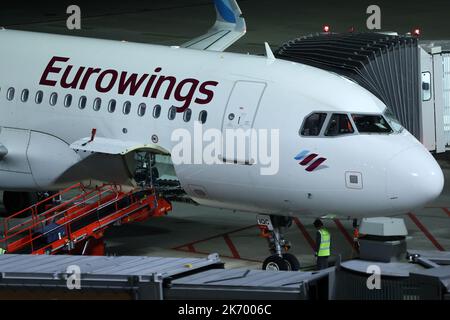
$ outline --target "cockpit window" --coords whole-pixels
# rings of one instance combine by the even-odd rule
[[[328,114],[324,113],[313,113],[306,118],[300,132],[302,136],[317,136],[319,135],[324,122]]]
[[[392,111],[388,108],[387,107],[385,111],[383,114],[385,118],[386,119],[393,130],[398,133],[402,132],[404,128],[400,123],[399,121]]]
[[[383,116],[379,115],[370,115],[356,114],[352,114],[352,118],[354,122],[359,133],[392,133],[393,131],[389,124]]]
[[[345,134],[350,134],[354,133],[354,129],[350,120],[346,114],[333,114],[329,122],[327,129],[325,133],[326,136],[335,136]]]

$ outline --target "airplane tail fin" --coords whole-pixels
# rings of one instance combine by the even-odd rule
[[[216,21],[212,28],[205,34],[193,39],[188,42],[181,45],[182,47],[201,50],[223,51],[243,36],[246,32],[246,24],[236,0],[214,0],[214,3],[216,11]]]

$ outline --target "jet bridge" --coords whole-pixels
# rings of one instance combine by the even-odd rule
[[[298,62],[334,72],[351,79],[371,92],[387,105],[406,128],[420,140],[421,135],[420,118],[420,96],[419,51],[417,38],[377,33],[351,33],[335,34],[327,33],[302,37],[283,44],[275,53],[277,58]]]
[[[288,60],[316,67],[333,72],[352,80],[368,90],[384,102],[405,128],[409,131],[430,150],[440,154],[450,149],[450,41],[421,41],[417,38],[409,35],[399,35],[395,33],[321,33],[302,37],[286,42],[274,53],[277,58]]]
[[[422,120],[425,144],[430,150],[436,150],[436,152],[444,152],[450,149],[450,41],[439,41],[420,41],[422,83]]]

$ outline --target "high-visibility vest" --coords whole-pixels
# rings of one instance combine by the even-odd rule
[[[2,248],[0,248],[0,255],[3,254],[7,253],[6,252],[6,250]]]
[[[322,228],[323,229],[319,229],[319,232],[321,236],[321,242],[319,247],[318,256],[321,257],[330,256],[330,245],[331,239],[330,234],[327,230]]]

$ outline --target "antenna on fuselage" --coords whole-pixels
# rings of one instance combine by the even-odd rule
[[[264,46],[265,46],[266,56],[268,60],[272,61],[276,60],[276,59],[268,43],[266,42],[265,41]]]

